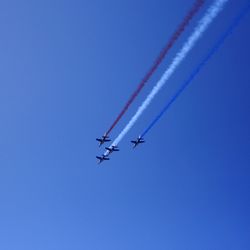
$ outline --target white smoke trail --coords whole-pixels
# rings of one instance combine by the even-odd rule
[[[114,141],[111,146],[119,145],[118,144],[133,126],[144,111],[149,105],[153,99],[172,75],[181,62],[183,61],[190,51],[209,26],[214,19],[219,13],[221,11],[228,0],[215,0],[213,4],[209,8],[203,17],[198,23],[198,24],[191,35],[185,43],[179,53],[175,57],[170,65],[165,72],[161,78],[154,87],[150,93],[126,126]],[[105,155],[108,153],[106,151]]]

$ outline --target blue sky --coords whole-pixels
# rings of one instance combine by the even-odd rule
[[[246,6],[247,0],[230,1],[193,50],[136,125],[120,145],[121,152],[114,154],[111,161],[97,166],[95,156],[102,153],[97,146],[95,139],[107,130],[132,92],[191,5],[193,1],[134,0],[118,1],[113,0],[105,1],[56,0],[32,1],[3,0],[0,4],[0,29],[1,33],[0,82],[0,248],[5,250],[84,249],[92,250],[159,249],[187,250],[210,249],[236,249],[245,250],[249,248],[250,216],[250,180],[250,132],[250,100],[249,73],[250,55],[249,14],[166,115],[145,138],[147,142],[136,150],[132,150],[129,141],[139,135],[178,87],[184,81],[240,10]],[[133,105],[125,117],[111,134],[112,139],[119,133],[174,56],[210,3],[208,1],[165,60],[157,73]]]

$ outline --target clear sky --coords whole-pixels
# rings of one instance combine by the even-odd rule
[[[194,0],[128,0],[124,1],[114,0],[45,0],[41,1],[23,0],[2,0],[0,4],[0,119],[0,249],[9,250],[136,250],[140,249],[147,250],[194,250],[227,249],[248,250],[250,243],[250,115],[250,93],[249,76],[250,54],[250,14],[246,18],[164,117],[146,137],[146,143],[135,150],[131,150],[130,140],[136,138],[155,116],[174,92],[183,82],[234,18],[249,1],[244,0],[230,1],[193,50],[136,125],[120,145],[121,151],[113,155],[110,161],[97,166],[95,156],[104,152],[97,147],[95,139],[107,130],[157,55],[192,4]],[[115,138],[158,79],[190,33],[211,2],[207,2],[165,60],[157,73],[110,136]]]

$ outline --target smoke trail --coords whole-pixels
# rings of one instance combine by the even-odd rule
[[[211,49],[207,55],[201,62],[197,67],[191,74],[189,77],[173,96],[163,109],[150,124],[141,135],[141,137],[144,137],[152,128],[159,120],[170,107],[176,100],[180,95],[188,86],[201,70],[211,58],[220,48],[224,43],[225,41],[239,24],[243,17],[247,14],[250,9],[250,3],[247,8],[236,18],[228,29],[224,34],[217,42],[213,48]]]
[[[122,117],[126,112],[132,103],[138,95],[150,78],[157,69],[161,62],[162,62],[166,55],[173,46],[177,40],[184,31],[185,29],[188,25],[191,20],[199,10],[204,3],[204,0],[196,0],[196,1],[178,28],[174,33],[165,47],[155,61],[153,65],[142,80],[135,91],[131,96],[120,113],[119,114],[109,129],[105,134],[108,135],[113,129]]]
[[[161,78],[142,104],[126,126],[118,136],[112,144],[112,146],[120,144],[119,143],[128,132],[130,130],[146,108],[147,108],[153,99],[174,72],[179,64],[180,64],[194,46],[199,39],[209,26],[214,19],[224,7],[228,0],[215,0],[211,7],[207,11],[205,15],[199,22],[197,26],[180,51],[175,57],[170,65]]]

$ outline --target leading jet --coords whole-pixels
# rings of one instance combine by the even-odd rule
[[[111,153],[119,151],[119,148],[116,146],[110,146],[112,147],[108,147],[104,148],[108,151],[108,155],[107,155],[108,157]]]
[[[112,141],[111,140],[107,138],[109,138],[107,134],[105,134],[100,138],[96,138],[96,139],[99,143],[99,147],[106,142]]]
[[[146,142],[145,141],[145,140],[139,136],[136,140],[133,140],[130,142],[134,144],[133,147],[134,148],[138,145]]]
[[[96,157],[99,161],[98,164],[99,164],[106,160],[110,160],[111,159],[104,155],[100,156],[96,156]]]

